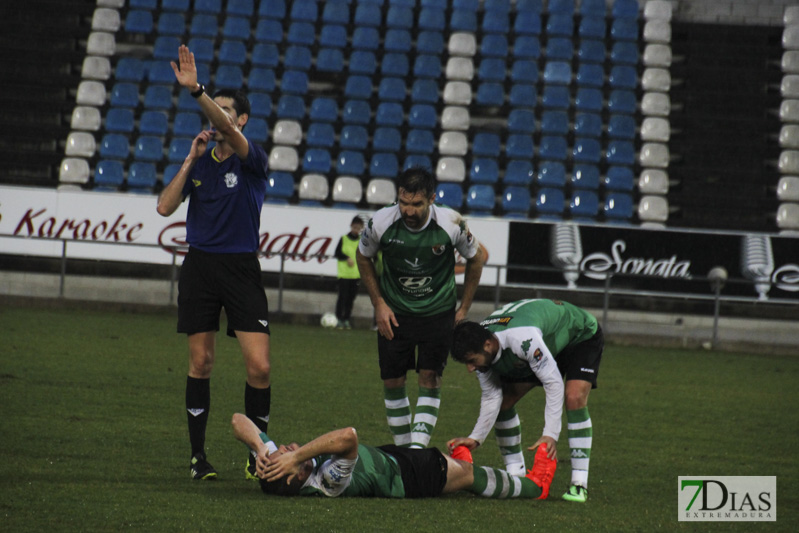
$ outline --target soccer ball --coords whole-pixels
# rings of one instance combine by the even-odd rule
[[[322,315],[320,323],[323,327],[328,328],[334,328],[338,325],[338,321],[334,313],[329,312]]]

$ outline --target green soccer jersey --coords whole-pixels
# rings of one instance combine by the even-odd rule
[[[499,349],[487,372],[477,372],[482,390],[480,414],[470,437],[480,442],[484,441],[495,421],[502,401],[502,381],[535,378],[543,385],[546,396],[544,435],[558,439],[560,433],[564,386],[556,361],[557,355],[567,347],[590,339],[597,331],[597,320],[589,313],[567,302],[539,299],[512,302],[498,309],[480,323],[497,338]]]
[[[395,204],[376,212],[362,234],[359,248],[364,257],[374,257],[382,250],[383,271],[379,281],[381,293],[386,302],[394,312],[401,315],[430,316],[450,310],[455,307],[457,299],[454,271],[456,251],[466,259],[474,258],[479,246],[460,214],[450,208],[435,204],[430,206],[430,215],[427,223],[421,230],[413,231],[406,226],[402,220],[399,206]]]
[[[358,449],[358,458],[354,461],[344,459],[331,455],[323,455],[314,459],[313,471],[301,490],[301,495],[323,495],[327,496],[404,498],[405,492],[398,464],[390,455],[375,447],[359,444]]]

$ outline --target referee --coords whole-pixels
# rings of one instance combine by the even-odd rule
[[[261,431],[267,432],[271,400],[270,377],[270,335],[267,300],[261,281],[261,272],[257,254],[259,239],[260,215],[267,184],[267,155],[262,148],[251,143],[242,133],[250,112],[250,103],[241,91],[219,90],[211,97],[198,82],[194,56],[186,46],[179,47],[179,65],[172,61],[177,82],[191,93],[212,127],[198,133],[181,168],[159,196],[157,210],[161,216],[171,216],[186,197],[190,198],[186,222],[187,241],[190,247],[180,271],[178,305],[178,332],[188,334],[189,365],[185,396],[191,452],[190,471],[192,479],[214,479],[218,474],[207,460],[205,450],[205,435],[210,406],[210,378],[215,360],[215,336],[219,328],[221,308],[225,309],[227,320],[227,334],[238,339],[245,362],[247,377],[244,396],[246,414]],[[255,479],[255,460],[250,454],[245,471],[246,477]],[[210,141],[217,143],[209,150]]]

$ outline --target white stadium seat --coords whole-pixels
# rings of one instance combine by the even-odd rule
[[[782,230],[799,230],[799,203],[782,203],[778,208],[776,218],[776,225]]]
[[[643,58],[642,60],[645,67],[656,67],[669,68],[672,62],[672,50],[670,45],[662,44],[648,44],[644,49]]]
[[[361,181],[357,178],[349,176],[341,176],[336,179],[333,185],[332,197],[334,202],[359,203],[363,195]]]
[[[462,81],[450,81],[445,86],[443,95],[443,99],[446,104],[459,105],[469,105],[472,100],[472,92],[470,84]]]
[[[653,19],[645,22],[643,32],[643,38],[645,42],[666,43],[670,43],[672,35],[670,22],[666,20]]]
[[[646,68],[643,72],[641,79],[641,85],[644,91],[651,91],[668,92],[671,86],[671,76],[669,70],[662,68]]]
[[[116,50],[116,44],[114,34],[103,32],[93,32],[89,34],[86,51],[88,55],[107,56],[109,57],[114,55]]]
[[[799,100],[791,99],[785,99],[780,103],[779,116],[781,121],[785,123],[799,123]]]
[[[369,204],[381,206],[388,205],[394,203],[396,199],[396,188],[393,180],[378,178],[370,180],[366,188],[366,199]]]
[[[672,16],[672,6],[671,2],[664,0],[650,0],[645,3],[643,15],[645,20],[671,20]]]
[[[645,141],[668,142],[670,137],[670,124],[668,120],[660,117],[646,117],[642,122],[640,132],[641,140]]]
[[[271,170],[286,171],[293,172],[298,168],[299,160],[296,150],[294,148],[287,146],[274,146],[270,152],[268,164]]]
[[[452,182],[463,182],[465,179],[465,164],[463,158],[453,157],[441,157],[438,161],[436,168],[436,176],[439,181]]]
[[[298,196],[300,200],[306,200],[323,201],[327,199],[329,192],[329,184],[327,178],[320,174],[306,174],[301,179],[299,185]]]
[[[638,216],[640,220],[648,222],[663,222],[667,221],[669,212],[668,202],[666,198],[662,196],[652,195],[646,195],[641,197],[638,206]]]
[[[98,80],[108,80],[111,75],[111,67],[109,59],[107,57],[97,56],[88,56],[84,58],[82,65],[81,77],[85,79]]]
[[[451,56],[460,56],[471,57],[475,55],[477,48],[475,35],[470,33],[461,32],[457,32],[450,35],[448,43],[448,51]]]
[[[777,197],[780,201],[787,202],[799,202],[799,177],[795,176],[782,176],[779,181],[777,187]]]
[[[788,73],[793,74],[799,73],[799,50],[788,50],[783,53],[781,61],[781,68],[784,73]]]
[[[799,125],[795,124],[786,124],[781,127],[779,138],[779,143],[782,148],[799,149]]]
[[[448,106],[444,108],[441,117],[441,122],[443,130],[448,130],[467,131],[470,124],[470,116],[469,111],[467,108],[459,106]]]
[[[92,157],[96,150],[96,141],[93,134],[85,132],[72,132],[68,135],[66,143],[65,152],[66,156]]]
[[[664,168],[668,167],[670,157],[668,145],[660,143],[649,142],[642,144],[639,155],[639,161],[642,167]]]
[[[474,64],[471,58],[454,56],[448,59],[446,66],[446,78],[452,80],[471,81],[474,76]]]
[[[97,106],[102,106],[105,104],[107,95],[104,84],[97,81],[89,80],[83,80],[78,86],[76,97],[76,102],[78,105]]]
[[[793,150],[785,150],[780,153],[778,164],[779,173],[784,174],[795,175],[799,174],[799,151]]]
[[[275,125],[273,131],[273,140],[276,144],[298,146],[302,140],[302,128],[299,122],[288,120],[279,120]]]
[[[799,75],[791,74],[783,75],[780,88],[782,97],[786,99],[799,98]]]
[[[92,18],[92,30],[107,32],[115,32],[119,30],[121,24],[119,11],[109,8],[99,7],[94,10]]]
[[[671,106],[670,98],[667,93],[655,92],[648,92],[643,95],[641,102],[641,110],[644,115],[655,116],[661,116],[665,117],[669,115]]]
[[[83,184],[88,183],[90,175],[90,168],[86,159],[69,157],[63,159],[59,169],[59,181],[63,183],[72,183]]]
[[[669,189],[669,181],[667,173],[663,170],[659,169],[645,169],[640,173],[638,184],[639,191],[643,194],[665,195]]]
[[[99,130],[102,124],[102,118],[99,110],[97,107],[87,106],[76,106],[73,110],[71,118],[71,128],[76,130],[97,131]]]
[[[468,140],[465,133],[457,131],[443,131],[440,137],[438,145],[438,150],[441,155],[450,156],[448,155],[464,156],[468,151]]]

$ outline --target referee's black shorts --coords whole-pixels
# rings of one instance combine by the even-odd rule
[[[261,280],[260,264],[255,253],[230,254],[218,254],[205,252],[191,247],[180,270],[178,302],[178,332],[189,334],[212,331],[219,331],[220,313],[224,307],[227,318],[227,335],[235,336],[234,331],[259,332],[269,334],[268,304]]]

